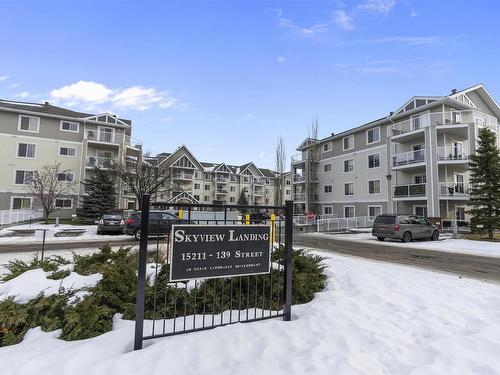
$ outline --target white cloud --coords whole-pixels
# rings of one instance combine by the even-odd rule
[[[5,75],[4,76],[0,76],[0,82],[3,81],[7,80],[9,77],[10,76]]]
[[[19,83],[12,83],[14,84],[10,84],[9,87],[10,88],[12,89],[15,88],[19,87]]]
[[[353,21],[352,17],[343,10],[337,10],[333,12],[334,22],[336,25],[347,31],[349,31],[353,29],[353,25],[352,21]]]
[[[375,39],[374,43],[386,44],[387,43],[400,43],[407,44],[413,46],[436,45],[443,43],[441,37],[437,36],[416,36],[412,37],[404,36],[394,36],[390,37]]]
[[[321,23],[317,23],[312,25],[308,27],[304,27],[296,25],[292,20],[283,16],[283,12],[279,9],[275,9],[274,11],[276,15],[277,21],[278,26],[289,30],[300,35],[307,36],[312,36],[323,33],[327,32],[329,29],[327,24]]]
[[[397,0],[366,0],[358,6],[358,9],[361,9],[387,15],[393,9],[396,4]]]
[[[259,158],[262,159],[263,159],[265,155],[265,153],[263,150],[261,153],[260,151]]]
[[[413,17],[414,17],[418,16],[418,12],[413,8],[411,10],[410,16]]]
[[[286,58],[282,56],[278,56],[276,60],[278,62],[276,63],[282,64],[286,62],[287,60]]]
[[[56,102],[62,101],[66,106],[74,106],[78,105],[85,106],[88,111],[96,106],[105,104],[114,108],[125,109],[130,109],[142,111],[155,107],[160,108],[170,108],[176,104],[177,100],[173,97],[164,92],[159,91],[155,88],[150,88],[139,86],[134,86],[122,89],[114,89],[106,87],[104,84],[90,81],[79,81],[79,82],[56,89],[51,91],[52,100]]]
[[[31,96],[32,96],[30,92],[26,91],[23,91],[13,96],[21,98],[27,98]]]

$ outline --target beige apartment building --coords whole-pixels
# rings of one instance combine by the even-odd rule
[[[235,165],[223,162],[216,163],[199,161],[196,157],[185,145],[178,147],[173,153],[161,153],[155,157],[145,158],[147,162],[158,167],[161,172],[166,173],[169,177],[164,190],[159,192],[154,200],[171,203],[233,204],[237,204],[241,191],[245,191],[249,205],[271,206],[276,204],[276,188],[278,181],[282,180],[284,185],[282,197],[282,202],[291,198],[291,176],[289,172],[281,177],[275,172],[269,169],[258,167],[252,162],[241,165]]]
[[[293,196],[296,213],[314,212],[324,217],[374,217],[381,213],[413,214],[463,221],[467,220],[466,208],[469,197],[469,156],[475,152],[479,127],[487,127],[496,133],[498,141],[500,133],[499,129],[500,107],[483,85],[479,84],[461,91],[454,90],[447,96],[414,96],[387,116],[322,139],[307,139],[296,149],[301,152],[292,158]]]
[[[119,118],[109,113],[93,114],[77,112],[52,105],[46,102],[41,104],[0,100],[0,173],[0,210],[26,210],[37,208],[29,187],[33,173],[44,166],[60,162],[63,173],[58,174],[59,179],[72,182],[74,187],[69,195],[56,200],[57,210],[53,216],[68,217],[74,214],[84,190],[81,182],[92,175],[94,167],[106,168],[113,162],[128,158],[135,159],[141,156],[142,148],[140,142],[131,138],[132,122],[128,120]],[[136,197],[127,195],[120,183],[116,183],[117,203],[123,208],[136,206]]]

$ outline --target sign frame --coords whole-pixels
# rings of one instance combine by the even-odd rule
[[[271,224],[251,224],[245,225],[223,224],[172,224],[171,229],[171,233],[169,241],[170,243],[170,249],[168,261],[169,267],[169,282],[180,282],[188,280],[205,280],[223,278],[239,277],[257,275],[263,275],[271,273],[272,261],[271,257],[273,248],[273,232]],[[268,266],[267,271],[254,273],[234,274],[227,274],[215,276],[203,277],[193,277],[186,279],[173,279],[172,276],[173,266],[174,237],[175,227],[217,227],[219,228],[226,227],[241,227],[245,228],[252,227],[265,227],[269,229],[268,252]]]

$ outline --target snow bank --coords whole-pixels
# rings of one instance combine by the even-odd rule
[[[102,274],[95,274],[87,276],[83,276],[76,273],[72,272],[66,277],[60,280],[47,279],[46,275],[50,275],[41,269],[34,269],[25,272],[15,278],[0,284],[0,300],[15,296],[14,301],[21,303],[26,303],[30,300],[36,297],[39,293],[44,292],[45,296],[56,294],[60,288],[69,289],[77,289],[94,286],[102,278]]]
[[[319,293],[311,303],[293,307],[293,322],[271,320],[255,323],[231,325],[207,331],[154,340],[147,343],[142,351],[132,352],[133,338],[133,323],[116,317],[113,331],[92,339],[72,342],[57,340],[57,332],[45,333],[37,329],[31,330],[21,344],[0,349],[0,364],[12,374],[70,374],[74,375],[109,374],[217,374],[221,375],[248,374],[350,374],[414,374],[500,374],[500,314],[500,285],[402,266],[356,259],[323,253],[327,258],[329,283],[326,291]]]
[[[500,257],[500,243],[497,242],[479,241],[464,239],[453,239],[443,235],[439,241],[416,241],[403,244],[399,241],[387,239],[382,242],[379,241],[369,233],[336,234],[320,233],[307,233],[305,236],[317,236],[360,242],[369,242],[373,244],[411,248],[457,253],[469,254],[473,255],[493,257]]]

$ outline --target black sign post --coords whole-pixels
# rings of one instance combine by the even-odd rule
[[[263,225],[191,225],[173,225],[172,232],[170,279],[173,282],[194,279],[203,279],[262,274],[270,273],[271,227]]]

